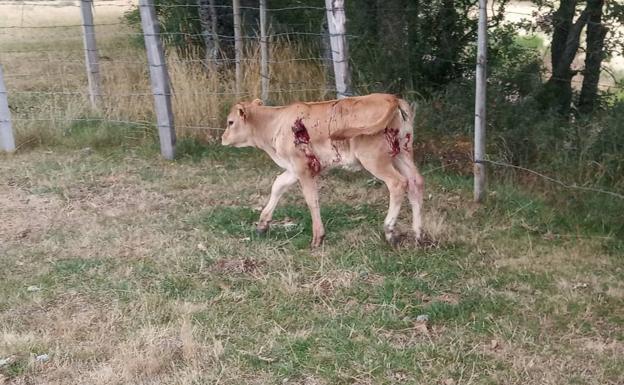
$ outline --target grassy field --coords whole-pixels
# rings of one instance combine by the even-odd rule
[[[229,149],[191,139],[219,132],[184,130],[184,126],[222,126],[220,118],[232,99],[233,80],[230,73],[210,77],[201,67],[169,56],[175,95],[174,106],[181,138],[176,162],[160,160],[151,122],[151,100],[144,55],[128,37],[132,32],[126,25],[98,26],[105,94],[101,111],[91,111],[87,103],[79,27],[56,28],[54,34],[37,29],[1,29],[0,45],[19,148],[15,155],[0,155],[0,384],[279,384],[302,385],[347,384],[624,384],[624,203],[608,196],[555,189],[533,178],[495,174],[485,206],[471,204],[471,179],[421,155],[426,179],[425,228],[436,247],[391,249],[383,239],[382,223],[387,207],[387,188],[364,173],[334,172],[322,181],[321,202],[328,240],[322,249],[310,251],[310,216],[298,188],[280,202],[270,234],[257,238],[253,227],[279,169],[259,151]],[[328,97],[317,90],[326,80],[318,66],[292,61],[273,67],[276,102]],[[39,7],[1,4],[0,26],[73,25],[79,22],[76,7]],[[464,158],[451,138],[423,138],[417,133],[417,144],[444,159],[442,141]],[[118,23],[122,7],[96,7],[96,23]],[[250,95],[258,95],[257,67],[249,66],[244,87]],[[306,57],[305,51],[274,45],[273,58]],[[135,121],[142,124],[103,123],[100,118]],[[407,210],[400,220],[405,232],[409,228]]]
[[[276,213],[276,224],[267,238],[257,238],[252,229],[278,169],[257,152],[200,146],[185,140],[180,161],[159,161],[155,146],[93,150],[70,147],[2,156],[0,164],[0,198],[2,202],[0,292],[0,359],[9,359],[0,369],[0,383],[31,384],[277,384],[387,384],[394,383],[485,384],[621,384],[624,380],[624,273],[621,241],[572,221],[576,216],[511,186],[494,185],[486,206],[470,204],[470,178],[427,171],[426,230],[439,244],[434,249],[392,248],[385,244],[381,226],[387,203],[385,187],[365,175],[336,172],[322,183],[322,207],[329,238],[321,250],[309,251],[310,217],[298,190],[288,195]],[[48,353],[48,361],[38,362],[36,356]],[[420,315],[428,315],[428,321],[417,321]]]

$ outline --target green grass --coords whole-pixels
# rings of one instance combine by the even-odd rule
[[[64,145],[52,146],[50,152],[31,151],[3,157],[0,178],[13,182],[0,185],[0,193],[7,197],[0,249],[4,265],[0,272],[0,358],[15,357],[13,363],[0,369],[0,376],[15,382],[35,382],[54,377],[65,383],[134,383],[158,377],[161,383],[258,383],[265,384],[438,383],[451,379],[457,383],[589,384],[621,384],[624,367],[616,358],[624,345],[624,285],[623,245],[613,217],[618,204],[595,197],[574,200],[491,180],[487,204],[478,207],[471,204],[471,179],[434,170],[426,175],[429,198],[425,203],[427,229],[440,244],[430,250],[408,246],[395,250],[385,243],[381,227],[387,205],[386,188],[363,173],[333,172],[323,183],[321,200],[328,241],[321,250],[310,251],[310,215],[297,187],[279,205],[269,234],[259,237],[253,228],[278,170],[267,157],[254,150],[238,150],[181,139],[176,162],[161,161],[148,135],[134,146],[121,145],[116,136],[133,131],[128,127],[104,127],[96,124],[92,127],[71,127]],[[52,357],[49,363],[35,363],[30,356],[45,353]],[[429,316],[424,328],[415,320],[422,315]],[[400,220],[406,229],[409,212],[403,212]],[[93,148],[86,153],[71,149]]]

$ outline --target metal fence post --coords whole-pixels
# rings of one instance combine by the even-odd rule
[[[330,39],[337,92],[337,98],[343,98],[352,95],[350,70],[349,67],[348,45],[346,35],[346,16],[344,6],[345,0],[325,0],[326,6],[328,26],[330,35]]]
[[[267,0],[259,0],[260,12],[260,42],[261,64],[260,72],[261,78],[261,98],[265,104],[268,104],[269,94],[269,52],[268,48],[267,25]]]
[[[13,152],[16,148],[12,128],[10,112],[8,104],[8,97],[6,87],[4,82],[3,69],[0,63],[0,150],[8,152]]]
[[[153,0],[139,0],[139,4],[141,20],[150,72],[150,76],[151,82],[160,141],[161,153],[165,159],[173,159],[175,155],[175,149],[176,137],[173,119],[169,76],[167,69],[163,47],[159,35],[159,27],[154,6]]]
[[[93,108],[97,108],[101,94],[98,54],[96,46],[95,31],[92,12],[93,0],[81,0],[80,5],[82,18],[83,38],[85,53],[85,60],[87,73],[90,101]]]
[[[474,173],[474,201],[479,203],[484,201],[486,184],[485,151],[486,113],[487,62],[487,0],[479,0],[478,50],[477,53],[476,78],[475,107],[475,122],[474,163],[473,167]]]

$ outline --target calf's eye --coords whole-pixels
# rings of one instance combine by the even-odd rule
[[[228,120],[228,126],[234,125],[233,124],[234,122],[230,120],[229,122]]]

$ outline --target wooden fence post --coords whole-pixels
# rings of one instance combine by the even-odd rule
[[[326,95],[335,88],[335,78],[333,65],[331,44],[327,18],[321,23],[320,33],[321,31],[321,57],[323,65],[326,69],[324,72],[326,76],[325,83],[325,90],[324,95]]]
[[[479,203],[484,201],[486,184],[485,151],[486,111],[487,64],[487,0],[479,0],[479,15],[477,56],[476,75],[475,110],[474,166],[473,164],[474,178],[474,201]]]
[[[0,63],[0,150],[8,152],[13,152],[16,148],[12,128],[10,112],[8,104],[8,97],[6,87],[4,81],[2,65]]]
[[[153,0],[139,0],[139,4],[141,20],[146,49],[155,108],[160,141],[161,153],[165,159],[173,159],[175,156],[175,147],[176,139],[171,101],[170,82],[165,59],[164,50],[159,35],[159,27],[154,6]]]
[[[345,0],[325,0],[326,5],[327,17],[329,31],[337,93],[337,98],[343,98],[352,95],[350,70],[349,67],[348,45],[346,35],[346,16],[344,6]]]
[[[243,54],[243,43],[241,33],[241,21],[240,4],[240,0],[233,0],[233,20],[234,24],[235,46],[235,53],[236,89],[235,89],[237,97],[240,97],[241,90],[242,76],[242,71],[241,62]]]
[[[260,40],[261,62],[260,74],[261,76],[261,98],[265,104],[268,104],[269,98],[269,62],[268,38],[267,35],[267,0],[259,0],[260,10]]]
[[[98,54],[96,46],[95,32],[92,12],[93,0],[81,0],[80,4],[82,20],[83,34],[83,38],[85,53],[85,61],[87,73],[90,101],[93,108],[97,108],[101,94]]]

